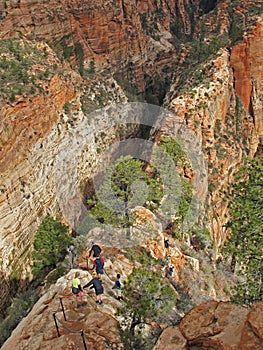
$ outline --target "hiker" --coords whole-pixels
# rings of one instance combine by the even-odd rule
[[[193,250],[194,248],[194,240],[191,236],[190,241],[190,250]]]
[[[93,252],[93,257],[96,258],[94,257],[99,257],[101,253],[102,250],[99,245],[94,242],[92,242],[92,246],[89,252],[89,256],[88,257],[90,258]]]
[[[116,278],[114,285],[112,289],[116,289],[117,291],[117,299],[120,300],[124,300],[122,293],[121,286],[121,276],[118,272]]]
[[[98,257],[94,260],[92,269],[96,268],[95,269],[96,273],[101,280],[103,273],[104,275],[104,259],[102,257]]]
[[[83,300],[83,296],[84,294],[81,286],[80,279],[79,280],[80,273],[78,272],[76,272],[73,279],[72,280],[72,293],[76,295],[77,298],[80,297],[80,301],[82,304]]]
[[[164,245],[166,249],[169,249],[170,245],[169,239],[168,238],[164,238]]]
[[[162,267],[163,265],[162,270],[164,271],[168,265],[169,265],[171,261],[170,256],[166,254],[164,258],[162,260]]]
[[[95,289],[96,299],[96,303],[101,304],[103,303],[102,296],[102,295],[104,291],[102,284],[102,283],[98,277],[96,272],[94,270],[92,273],[92,280],[82,287],[84,288],[91,287],[90,289],[94,288]]]
[[[194,236],[190,238],[190,245],[191,243],[190,248],[191,250],[195,249],[193,250],[198,251],[201,249],[200,245],[195,236]]]
[[[170,277],[173,277],[174,275],[174,266],[172,265],[170,265],[167,270]]]

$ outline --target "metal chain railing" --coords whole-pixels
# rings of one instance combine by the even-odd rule
[[[59,298],[59,304],[57,309],[54,313],[53,311],[53,317],[57,333],[58,337],[60,337],[59,325],[60,323],[61,327],[68,331],[69,333],[78,334],[81,336],[78,339],[78,344],[74,346],[74,349],[77,350],[79,349],[80,341],[82,340],[84,348],[84,350],[88,350],[85,340],[84,330],[77,331],[72,329],[66,325],[65,324],[64,322],[60,320],[56,314],[60,309],[61,307],[63,315],[65,321],[67,321],[66,315],[64,307],[62,300],[62,298]]]

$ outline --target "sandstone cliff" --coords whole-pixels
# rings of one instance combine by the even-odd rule
[[[216,246],[215,259],[227,235],[224,225],[227,220],[227,204],[223,200],[220,192],[232,177],[243,156],[253,156],[260,148],[262,140],[262,47],[263,33],[262,18],[252,25],[246,19],[253,3],[241,1],[238,9],[232,13],[247,27],[244,39],[233,43],[231,48],[221,50],[216,57],[199,66],[195,61],[192,67],[188,57],[194,54],[188,42],[193,39],[206,44],[205,49],[211,48],[208,44],[215,33],[215,29],[220,22],[220,34],[228,34],[230,23],[227,8],[228,3],[223,1],[212,2],[209,9],[200,1],[147,1],[129,2],[121,1],[95,2],[76,1],[42,2],[24,1],[1,1],[1,39],[7,39],[19,35],[21,42],[31,42],[32,47],[42,53],[42,61],[31,67],[33,72],[46,71],[46,67],[53,67],[54,71],[43,79],[39,78],[39,89],[36,93],[18,92],[14,98],[1,99],[0,111],[1,147],[1,189],[0,193],[1,217],[1,230],[0,263],[4,276],[16,279],[25,278],[30,275],[30,255],[35,231],[44,215],[48,213],[57,216],[74,228],[74,220],[80,218],[79,201],[83,195],[82,190],[86,181],[96,175],[96,169],[102,161],[99,156],[108,145],[137,133],[139,128],[132,126],[120,127],[127,117],[121,115],[117,126],[110,114],[91,114],[92,110],[116,103],[126,102],[127,98],[118,82],[130,92],[143,93],[149,102],[160,103],[168,90],[164,104],[192,130],[204,152],[209,168],[209,195],[208,226]],[[73,67],[91,69],[94,58],[96,76],[82,77]],[[168,135],[174,122],[169,116],[159,130]],[[207,29],[205,38],[197,39],[204,20]],[[8,295],[8,283],[3,283],[3,295]],[[198,195],[204,199],[206,192],[203,185]],[[255,2],[256,16],[261,2]],[[81,192],[76,199],[76,189]]]
[[[240,43],[233,47],[232,51],[224,50],[219,53],[217,58],[207,63],[200,68],[199,75],[194,74],[185,85],[183,95],[177,92],[177,81],[168,93],[167,106],[171,110],[191,128],[195,134],[201,141],[208,162],[209,184],[209,224],[211,233],[217,249],[223,244],[227,236],[224,226],[228,218],[228,203],[224,198],[222,192],[227,190],[228,183],[232,180],[233,175],[244,157],[252,157],[261,149],[262,135],[262,89],[262,79],[261,75],[262,60],[256,52],[262,52],[263,25],[261,18],[252,32]],[[161,132],[169,134],[173,121],[168,118],[164,124]],[[215,258],[218,252],[215,251]],[[174,94],[179,95],[174,98]]]

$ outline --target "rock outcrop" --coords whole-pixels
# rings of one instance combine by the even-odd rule
[[[112,288],[116,274],[120,270],[124,279],[133,270],[133,264],[124,256],[120,250],[107,248],[104,252],[106,259],[105,268],[108,274],[103,276],[104,292],[104,302],[103,306],[95,304],[93,290],[86,289],[82,305],[71,292],[71,280],[74,275],[75,271],[79,271],[82,285],[91,279],[91,275],[86,269],[86,261],[83,257],[79,262],[79,266],[83,265],[82,270],[71,270],[66,276],[62,277],[39,299],[30,312],[20,323],[6,342],[2,346],[2,350],[27,348],[29,350],[56,348],[57,349],[70,349],[75,346],[83,347],[83,337],[87,347],[97,350],[107,350],[109,345],[117,349],[124,349],[117,328],[117,324],[120,320],[115,311],[122,304],[117,300]],[[227,302],[208,301],[194,308],[185,315],[178,326],[170,326],[164,329],[153,350],[184,350],[188,349],[243,350],[261,350],[263,345],[263,303],[256,303],[250,308],[246,308]],[[59,336],[57,332],[54,317],[56,317]],[[62,306],[63,304],[66,320],[64,318]]]
[[[184,317],[179,326],[169,327],[164,330],[153,350],[170,349],[177,350],[196,349],[209,350],[207,349],[222,350],[259,350],[263,348],[263,336],[262,332],[263,322],[263,303],[255,303],[249,309],[229,303],[211,301],[200,305],[192,310]]]

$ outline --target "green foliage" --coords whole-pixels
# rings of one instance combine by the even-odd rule
[[[177,189],[170,188],[169,191],[173,198],[178,201],[177,206],[175,202],[174,204],[177,209],[176,213],[174,213],[177,218],[178,223],[182,223],[183,220],[189,209],[191,202],[193,198],[193,188],[192,184],[183,177],[183,170],[185,166],[191,169],[191,165],[188,159],[187,154],[185,150],[183,145],[183,141],[179,139],[175,139],[167,136],[162,136],[160,139],[160,148],[164,149],[165,153],[167,153],[174,163],[176,167],[174,170],[174,172],[182,173],[179,179],[180,183],[179,189],[179,194],[173,191]],[[166,187],[167,185],[167,181],[164,181]],[[172,198],[169,198],[170,203],[171,202]]]
[[[32,272],[35,278],[41,277],[48,271],[55,267],[59,261],[63,260],[66,254],[66,248],[72,243],[72,238],[68,235],[68,231],[67,227],[55,219],[54,219],[48,215],[42,222],[39,227],[36,234],[34,242],[33,262]]]
[[[84,76],[84,54],[82,46],[80,43],[75,43],[74,46],[74,52],[77,59],[79,68],[79,72],[82,77]]]
[[[184,148],[183,142],[184,141],[180,139],[176,139],[168,136],[162,136],[160,139],[160,147],[164,149],[173,160],[174,161],[176,165],[180,166],[189,165],[189,161],[187,157],[187,154]]]
[[[73,239],[72,244],[74,248],[74,253],[75,251],[76,256],[80,256],[81,255],[83,251],[87,249],[90,243],[88,241],[85,235],[80,235]]]
[[[100,223],[110,224],[116,227],[130,227],[133,223],[134,219],[131,210],[138,205],[143,205],[148,201],[156,202],[156,195],[159,199],[160,184],[153,178],[148,178],[142,168],[144,164],[141,160],[134,159],[130,156],[120,158],[113,164],[107,168],[103,179],[104,180],[94,196],[87,201],[90,212]]]
[[[140,13],[140,20],[142,27],[143,31],[148,35],[152,37],[157,40],[159,39],[158,36],[158,32],[159,30],[157,25],[157,21],[152,19],[150,16],[144,13]],[[163,15],[162,9],[159,9],[159,11],[157,11],[156,16],[159,17]],[[153,15],[154,17],[154,14]]]
[[[255,159],[246,161],[244,166],[241,167],[235,179],[236,181],[231,193],[231,204],[230,208],[231,220],[229,224],[231,228],[231,234],[225,248],[225,254],[231,254],[232,258],[231,266],[233,270],[237,265],[239,268],[239,274],[241,278],[234,291],[233,300],[238,303],[248,305],[254,302],[262,300],[263,292],[262,276],[263,266],[263,251],[262,253],[263,241],[263,161],[260,157]]]
[[[92,76],[93,75],[94,75],[96,70],[95,69],[95,62],[93,57],[89,64],[88,74]]]
[[[177,303],[177,309],[182,313],[186,313],[188,312],[194,307],[191,296],[189,296],[189,294],[184,294],[180,295],[180,297]]]
[[[70,113],[71,107],[71,103],[67,101],[66,103],[65,101],[64,107],[63,105],[64,111],[67,115],[68,114]]]
[[[117,74],[116,73],[115,78],[117,82],[122,88],[124,90],[125,94],[128,99],[128,101],[133,102],[135,101],[144,102],[144,101],[141,95],[138,91],[138,88],[136,84],[130,82],[132,81],[128,80],[126,79],[128,78],[124,78],[121,74]]]
[[[138,324],[149,320],[154,321],[165,321],[167,318],[167,314],[175,307],[176,301],[176,296],[174,291],[171,286],[165,283],[160,275],[155,272],[141,268],[139,269],[134,269],[132,273],[129,276],[124,289],[126,302],[125,308],[131,316],[132,320],[130,324],[131,329]]]
[[[168,284],[163,281],[161,276],[157,273],[143,268],[135,269],[129,276],[124,288],[125,300],[122,308],[120,308],[119,312],[123,317],[122,329],[124,330],[127,349],[144,349],[141,345],[147,343],[136,331],[145,323],[156,322],[164,324],[168,324],[170,318],[174,311],[176,303],[176,295],[173,288]],[[150,349],[150,347],[145,347],[145,348]]]
[[[233,19],[230,26],[229,35],[231,42],[232,45],[234,45],[239,41],[241,41],[243,37],[244,31],[243,27],[242,22],[238,23],[236,19]]]
[[[57,41],[57,40],[52,42],[48,42],[48,44],[56,53],[59,59],[62,61],[65,59],[66,61],[70,61],[70,57],[74,54],[71,42],[72,44],[71,34],[66,34],[68,35],[65,35]]]
[[[42,91],[38,81],[44,80],[48,80],[51,74],[54,70],[54,67],[48,65],[46,58],[46,51],[39,49],[31,43],[18,38],[0,39],[0,99],[9,99],[11,103],[15,101],[15,96],[24,94],[27,95]],[[34,64],[42,66],[44,61],[46,69],[45,71],[33,69]]]
[[[213,37],[207,41],[201,40],[197,40],[193,42],[191,49],[191,51],[198,63],[199,62],[204,62],[215,55],[219,50],[221,48],[227,45],[228,37],[223,37],[215,36]],[[195,71],[198,72],[198,70]]]
[[[193,199],[193,188],[191,183],[184,178],[183,174],[185,166],[191,170],[191,166],[183,147],[180,142],[172,138],[166,137],[162,137],[160,147],[153,148],[151,163],[147,165],[147,175],[144,169],[145,164],[141,160],[135,159],[129,156],[119,158],[116,162],[108,167],[105,172],[102,183],[96,191],[95,195],[87,201],[88,208],[92,216],[98,221],[103,224],[127,228],[133,225],[134,221],[134,215],[132,210],[137,206],[143,206],[153,211],[166,216],[168,220],[173,216],[176,216],[176,223],[180,225],[184,219],[189,210],[190,204]]]
[[[8,316],[0,324],[0,348],[7,339],[8,339],[11,333],[22,319],[24,317],[25,317],[30,309],[38,299],[38,295],[36,289],[30,289],[25,292],[18,295],[13,299],[13,304],[7,309]]]

